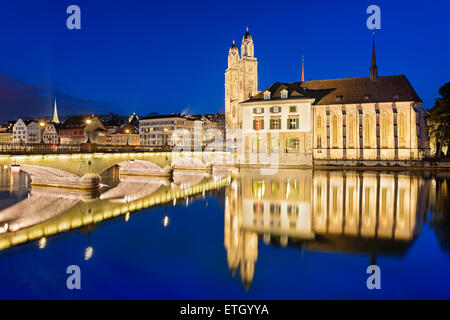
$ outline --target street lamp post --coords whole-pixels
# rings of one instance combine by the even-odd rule
[[[40,143],[42,144],[44,143],[43,138],[45,124],[46,123],[42,121],[38,123],[40,124],[39,125],[41,129],[40,132]]]
[[[167,135],[168,129],[166,128],[164,128],[164,136],[163,134],[164,138],[164,145],[166,150],[167,150],[168,142],[168,133]]]
[[[87,127],[86,132],[87,130],[87,143],[91,143],[90,139],[90,135],[89,131],[90,125],[92,122],[92,120],[91,119],[87,119],[86,121]]]
[[[130,130],[128,129],[126,129],[125,132],[127,135],[127,147],[129,144],[129,136]]]

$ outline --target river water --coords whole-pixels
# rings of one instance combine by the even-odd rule
[[[113,169],[101,176],[105,187],[96,194],[77,193],[73,191],[30,187],[27,175],[1,168],[0,176],[0,298],[52,299],[373,299],[450,298],[450,174],[396,172],[284,170],[269,173],[259,170],[223,171],[209,175],[198,173],[179,173],[171,181],[152,178],[122,177]],[[68,290],[66,283],[69,265],[79,265],[81,289]],[[369,276],[366,269],[371,265],[379,265],[381,289],[369,290],[366,283]]]

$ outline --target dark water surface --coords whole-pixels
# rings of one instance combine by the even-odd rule
[[[116,172],[110,170],[101,180],[110,187],[102,189],[100,194],[82,195],[64,190],[30,188],[25,173],[12,173],[7,169],[0,169],[0,225],[4,229],[0,236],[0,298],[69,299],[289,299],[353,298],[372,299],[450,298],[450,178],[449,174],[364,172],[281,170],[271,176],[254,169],[211,177],[199,174],[179,175],[171,182],[152,179],[119,178]],[[381,269],[381,290],[368,290],[366,267],[376,263]],[[66,286],[68,265],[78,265],[81,270],[81,290],[69,290]]]

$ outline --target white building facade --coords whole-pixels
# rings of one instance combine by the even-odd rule
[[[292,164],[308,166],[312,165],[312,112],[311,105],[315,99],[300,95],[297,91],[289,92],[286,85],[277,84],[272,89],[262,92],[254,99],[241,103],[243,121],[240,159],[242,164],[283,165],[288,165]]]
[[[41,130],[39,126],[36,122],[28,120],[25,121],[19,118],[13,126],[13,143],[41,143]]]
[[[198,147],[201,151],[202,141],[202,120],[190,119],[185,116],[177,114],[172,114],[170,115],[159,115],[146,117],[139,119],[139,125],[140,145],[149,147],[160,148],[168,148],[177,147],[184,148],[184,150],[193,150]]]

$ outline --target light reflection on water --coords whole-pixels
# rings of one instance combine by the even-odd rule
[[[8,170],[1,170],[1,200],[0,224],[9,223],[9,230],[0,235],[0,245],[4,250],[0,257],[2,267],[16,266],[17,260],[34,259],[39,246],[50,252],[57,242],[69,246],[80,242],[72,231],[63,240],[57,237],[79,227],[82,234],[88,234],[88,247],[84,242],[86,260],[104,264],[112,258],[102,256],[106,250],[121,260],[121,264],[107,263],[109,269],[137,268],[147,270],[140,274],[141,280],[150,277],[154,290],[137,290],[135,286],[122,285],[119,292],[104,289],[96,277],[90,280],[96,287],[95,291],[81,293],[78,297],[89,298],[300,298],[365,298],[450,297],[450,279],[443,271],[450,266],[449,197],[450,174],[322,171],[300,170],[281,170],[275,175],[266,176],[258,170],[247,169],[228,177],[215,178],[200,174],[175,176],[173,181],[131,177],[119,179],[117,173],[109,171],[101,180],[110,186],[101,191],[101,195],[88,195],[52,189],[32,189],[30,193],[23,174],[9,174]],[[365,268],[371,264],[379,264],[384,271],[383,294],[372,293],[365,286]],[[0,284],[20,291],[20,281],[5,280],[13,272],[0,270]],[[91,242],[90,237],[101,232],[110,249],[99,251]],[[141,254],[149,241],[156,241],[160,246],[136,263],[135,249]],[[174,277],[173,260],[181,263],[176,272],[185,276],[176,287],[167,277]],[[139,226],[131,224],[130,212],[143,212]],[[138,247],[131,250],[115,249],[113,243],[118,241]],[[47,297],[71,297],[67,291],[61,288]],[[421,276],[416,289],[411,290],[408,278]],[[155,206],[165,211],[157,219],[148,211]],[[125,275],[129,282],[138,281],[138,273]],[[55,286],[55,281],[50,275],[42,286]],[[209,272],[199,273],[207,265],[214,266],[213,275]],[[155,271],[152,266],[157,259],[164,268]],[[18,296],[13,291],[0,294],[5,298]],[[169,219],[167,210],[175,211],[179,214]],[[167,252],[177,252],[182,249],[178,256],[168,256]],[[154,273],[168,281],[152,279]],[[142,224],[149,227],[148,233],[141,230]],[[163,236],[156,225],[167,230]],[[102,228],[106,220],[111,220],[113,226],[106,225]],[[195,246],[185,246],[188,241],[195,241]],[[119,240],[117,232],[128,236]],[[127,227],[116,220],[122,221],[128,222]],[[389,280],[395,289],[389,289]],[[27,278],[21,270],[16,272]],[[185,228],[180,230],[177,221]],[[192,286],[192,281],[202,285]],[[51,253],[49,259],[57,259]]]

